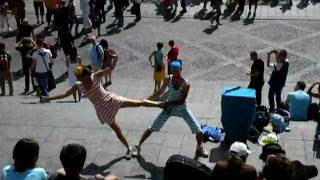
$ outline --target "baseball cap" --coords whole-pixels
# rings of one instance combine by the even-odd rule
[[[279,144],[273,143],[275,144],[267,144],[262,147],[262,153],[261,153],[259,158],[264,161],[266,160],[269,155],[278,154],[284,154],[285,156],[285,152]]]
[[[236,141],[236,142],[233,143],[230,147],[229,151],[232,153],[233,153],[238,156],[245,156],[252,153],[251,152],[250,149],[249,151],[247,145],[241,142]]]
[[[182,66],[181,62],[180,62],[177,60],[173,60],[170,64],[170,68],[173,70],[177,70],[182,68]]]

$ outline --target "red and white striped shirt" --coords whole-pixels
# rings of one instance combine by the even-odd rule
[[[113,93],[105,90],[100,82],[98,82],[94,80],[92,87],[89,91],[87,91],[86,95],[95,107],[97,115],[99,119],[102,124],[106,123],[110,125],[111,124],[115,121],[115,117],[122,103],[124,98]]]

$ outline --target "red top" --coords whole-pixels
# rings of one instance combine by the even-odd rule
[[[167,59],[169,63],[173,60],[176,60],[178,58],[179,52],[179,48],[175,46],[176,47],[171,48],[169,52],[168,53]]]

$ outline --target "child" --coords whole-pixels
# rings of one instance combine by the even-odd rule
[[[5,94],[5,81],[8,81],[9,87],[9,95],[12,96],[13,94],[13,88],[11,70],[11,58],[10,54],[8,54],[5,50],[5,45],[4,43],[0,43],[0,83],[1,91],[1,96],[4,96]]]
[[[89,67],[87,67],[80,65],[76,67],[75,73],[78,80],[82,82],[82,84],[86,91],[86,97],[91,101],[94,106],[96,110],[97,115],[99,119],[102,124],[108,124],[116,134],[118,138],[127,148],[127,152],[125,157],[127,160],[131,159],[132,154],[132,150],[122,132],[120,128],[116,122],[115,117],[117,113],[120,108],[133,107],[145,106],[146,107],[162,107],[163,103],[146,100],[138,100],[125,98],[111,92],[105,90],[101,83],[101,78],[105,76],[110,71],[114,68],[114,64],[110,66],[112,67],[101,70],[95,73],[92,73]]]
[[[23,138],[18,141],[14,148],[13,153],[13,157],[14,161],[13,165],[9,165],[3,168],[2,175],[2,179],[5,180],[45,180],[47,179],[47,175],[44,169],[42,168],[36,167],[36,163],[38,159],[39,153],[39,145],[35,140],[31,139]]]

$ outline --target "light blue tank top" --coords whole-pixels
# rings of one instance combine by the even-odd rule
[[[172,101],[179,100],[182,96],[183,92],[182,91],[184,86],[186,82],[186,81],[176,90],[174,87],[173,83],[172,85],[172,75],[170,75],[169,78],[169,82],[168,89],[169,87],[168,96],[168,101]]]

